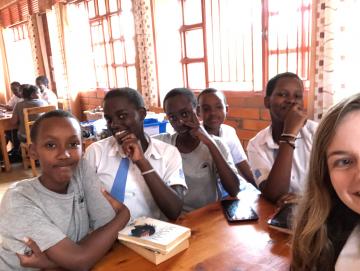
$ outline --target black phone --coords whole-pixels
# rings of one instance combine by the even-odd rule
[[[270,227],[286,233],[292,233],[292,225],[294,209],[297,207],[296,203],[289,203],[285,204],[275,212],[275,214],[267,222]]]
[[[252,209],[250,205],[244,202],[242,202],[238,199],[235,199],[231,200],[222,200],[221,203],[222,206],[226,217],[229,222],[253,221],[254,221],[258,220],[258,216],[256,212]]]

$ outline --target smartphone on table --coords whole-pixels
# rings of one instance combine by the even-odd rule
[[[230,199],[228,200],[222,200],[221,203],[226,219],[230,222],[255,221],[259,219],[257,214],[248,203],[241,201],[238,199]]]

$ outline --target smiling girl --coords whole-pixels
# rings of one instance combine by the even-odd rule
[[[312,141],[316,128],[317,124],[311,120],[307,120],[307,115],[304,109],[304,100],[303,96],[304,88],[302,80],[295,74],[288,72],[277,75],[269,80],[266,89],[266,95],[264,98],[264,105],[270,111],[271,121],[271,125],[261,131],[253,138],[249,142],[247,149],[249,161],[256,183],[263,194],[270,200],[275,202],[282,198],[287,197],[288,193],[295,194],[301,194],[305,185],[305,181],[308,165],[308,159],[312,145]]]
[[[359,270],[360,264],[360,152],[359,144],[360,132],[360,94],[356,94],[331,108],[321,122],[316,133],[313,148],[311,154],[308,183],[303,200],[300,204],[293,242],[293,255],[292,270],[325,270],[350,271]]]

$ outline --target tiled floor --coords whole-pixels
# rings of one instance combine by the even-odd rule
[[[3,169],[0,173],[0,202],[3,196],[3,195],[11,183],[15,182],[16,181],[32,177],[32,174],[31,169],[25,170],[24,169],[22,164],[20,163],[15,163],[10,165],[12,167],[10,172],[5,172]]]

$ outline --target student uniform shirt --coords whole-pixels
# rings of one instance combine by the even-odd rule
[[[91,229],[96,229],[104,225],[114,218],[115,212],[109,203],[102,194],[100,186],[95,173],[85,161],[81,161],[78,166],[69,184],[67,194],[62,194],[56,193],[43,186],[37,177],[30,179],[18,182],[11,186],[5,194],[2,200],[0,210],[0,235],[2,242],[0,249],[0,270],[22,270],[19,260],[15,253],[24,254],[27,250],[23,240],[24,237],[28,237],[34,240],[43,252],[67,237],[73,241],[77,242],[84,238]]]
[[[230,126],[225,124],[221,124],[219,133],[219,137],[226,143],[231,153],[235,165],[247,160],[247,157],[238,137],[234,128]]]
[[[355,227],[355,228],[349,237],[338,258],[335,267],[335,271],[356,271],[360,270],[360,227],[359,225]]]
[[[273,139],[271,126],[269,126],[262,130],[253,138],[248,143],[247,150],[250,166],[251,166],[256,183],[258,186],[267,179],[273,165],[279,149],[279,145],[275,143]],[[289,192],[298,193],[303,191],[307,175],[311,149],[313,140],[313,137],[317,127],[317,123],[308,119],[306,123],[300,131],[295,142],[295,149],[294,149]]]
[[[58,102],[56,94],[51,90],[47,88],[42,92],[41,97],[41,99],[45,100],[49,105],[54,105],[57,109],[58,107]]]
[[[219,178],[216,166],[208,147],[204,143],[200,142],[198,146],[190,153],[181,153],[186,182],[188,186],[188,190],[185,196],[183,210],[187,212],[204,206],[221,198],[221,193],[218,188],[217,182]],[[212,138],[227,163],[236,175],[239,180],[243,179],[239,176],[230,153],[226,145],[221,141],[220,137],[212,136]],[[159,139],[175,146],[176,144],[177,133],[172,135],[168,134],[160,134],[155,137]]]
[[[126,183],[124,204],[129,208],[132,219],[142,216],[146,216],[160,219],[167,220],[166,216],[161,212],[154,199],[149,188],[144,179],[138,167],[130,160]],[[101,140],[90,145],[86,150],[85,157],[95,169],[99,178],[106,190],[110,192],[112,187],[122,158],[126,157],[121,147],[113,136]],[[180,185],[187,188],[182,168],[182,163],[180,154],[176,148],[170,145],[147,136],[149,144],[147,149],[144,154],[145,157],[150,163],[167,186]]]

